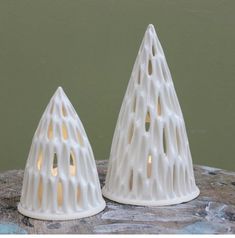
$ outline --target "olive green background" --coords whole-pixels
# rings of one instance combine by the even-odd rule
[[[112,137],[121,104],[142,37],[148,24],[153,23],[160,38],[171,71],[178,96],[184,115],[194,163],[235,170],[234,156],[235,152],[235,95],[234,91],[235,87],[235,0],[229,0],[93,0],[0,0],[0,108],[1,112],[0,127],[0,170],[23,168],[25,164],[33,135],[42,114],[50,98],[58,86],[62,86],[76,109],[83,123],[91,143],[96,159],[108,159]]]

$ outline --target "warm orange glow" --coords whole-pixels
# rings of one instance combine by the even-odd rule
[[[67,112],[63,104],[62,107],[62,113],[65,118],[67,116]]]
[[[147,176],[148,178],[151,177],[152,171],[152,156],[150,155],[148,156],[147,167]]]
[[[41,206],[42,200],[43,185],[42,184],[42,178],[40,178],[38,188],[38,194],[39,208]]]
[[[76,164],[75,157],[73,153],[73,151],[71,151],[70,156],[70,174],[71,176],[75,176],[76,174]]]
[[[64,139],[67,140],[68,136],[68,134],[67,129],[65,124],[63,122],[62,127],[62,134]]]
[[[57,189],[57,200],[58,206],[61,206],[63,201],[63,190],[62,183],[60,182],[58,182]]]
[[[151,121],[150,116],[149,110],[146,115],[145,123],[146,121],[146,123],[150,123],[150,119]]]
[[[149,131],[150,127],[151,118],[150,115],[149,110],[146,115],[145,122],[145,130],[148,131]]]
[[[53,126],[52,121],[51,121],[48,128],[48,138],[51,139],[52,139],[53,135]]]
[[[51,172],[53,176],[57,176],[58,172],[58,168],[53,168],[51,171]]]
[[[71,176],[75,176],[76,174],[76,167],[74,165],[70,165],[69,171],[70,169],[70,174]],[[58,174],[58,168],[52,168],[51,171],[52,176],[57,176]]]
[[[42,155],[42,151],[40,149],[37,162],[37,166],[38,170],[41,170],[43,157]]]
[[[81,146],[83,146],[83,141],[80,133],[77,129],[77,134],[78,140]]]
[[[71,176],[75,176],[76,174],[76,167],[71,165],[70,166],[70,174]]]

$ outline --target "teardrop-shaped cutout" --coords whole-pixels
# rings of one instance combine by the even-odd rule
[[[62,183],[60,180],[57,185],[57,201],[58,207],[61,207],[63,202],[63,188]]]
[[[81,146],[83,146],[83,140],[81,135],[78,129],[77,130],[77,135],[78,141]]]
[[[152,174],[152,155],[150,154],[148,155],[147,166],[147,177],[150,178]]]
[[[79,185],[77,188],[77,202],[79,203],[81,199],[81,190]]]
[[[156,54],[156,50],[153,44],[152,47],[152,55],[155,56]]]
[[[132,122],[131,125],[129,127],[128,140],[129,145],[131,143],[134,131],[134,126]]]
[[[71,151],[70,156],[70,174],[71,176],[75,176],[76,174],[76,164],[75,157],[73,151]]]
[[[160,97],[158,97],[157,104],[157,112],[158,116],[161,116],[161,106]]]
[[[67,117],[67,111],[63,103],[62,106],[62,115],[65,117]]]
[[[67,128],[64,122],[62,124],[62,134],[64,139],[67,140],[68,138],[68,133]]]
[[[51,120],[48,127],[48,139],[52,139],[53,137],[53,124]]]
[[[176,132],[175,130],[176,134],[176,138],[178,153],[182,152],[181,151],[181,140],[179,135],[179,131],[177,127],[176,128]]]
[[[152,62],[149,58],[148,65],[148,74],[151,75],[152,75]]]
[[[148,132],[150,128],[150,123],[151,119],[149,111],[148,111],[146,115],[145,122],[145,128],[146,132]]]
[[[167,74],[165,66],[163,62],[161,62],[161,68],[164,80],[167,81]]]
[[[172,174],[173,173],[172,177],[173,181],[173,190],[178,196],[178,184],[177,183],[178,179],[177,168],[175,163],[173,166]]]
[[[137,81],[139,85],[141,82],[141,70],[139,68],[138,73],[138,77],[137,75],[138,79],[137,77],[138,80]]]
[[[39,207],[41,207],[42,201],[43,186],[42,177],[40,176],[38,187],[38,201]]]
[[[129,190],[131,191],[133,187],[133,169],[132,169],[130,174],[129,181]]]
[[[40,147],[37,161],[37,166],[38,170],[41,170],[42,166],[43,156],[42,150]]]
[[[167,141],[166,134],[166,130],[167,129],[163,128],[163,150],[166,155],[167,151],[167,142],[166,139]]]
[[[55,152],[54,155],[53,159],[51,172],[53,176],[57,176],[58,174],[58,162],[57,155]]]

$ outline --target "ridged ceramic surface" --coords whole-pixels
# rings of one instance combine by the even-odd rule
[[[153,25],[149,25],[142,41],[121,108],[113,138],[107,175],[103,191],[103,195],[112,200],[123,203],[139,205],[166,205],[179,203],[188,201],[198,196],[199,191],[195,183],[192,161],[184,120],[164,53],[155,31]]]
[[[76,112],[61,87],[59,87],[50,101],[41,119],[38,127],[34,135],[25,170],[23,184],[21,199],[18,208],[20,212],[27,216],[40,219],[53,220],[63,220],[79,218],[93,215],[104,209],[105,205],[102,195],[95,162],[92,150],[88,139],[82,124]]]

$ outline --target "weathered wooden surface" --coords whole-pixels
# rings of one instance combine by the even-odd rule
[[[93,233],[97,234],[114,233],[174,233],[235,233],[235,172],[230,172],[218,169],[201,166],[194,166],[195,172],[196,182],[201,192],[200,196],[196,199],[187,203],[177,205],[161,207],[148,207],[125,205],[116,203],[106,199],[107,206],[103,212],[92,217],[76,220],[59,222],[57,221],[42,221],[29,218],[18,213],[17,208],[17,203],[19,202],[22,183],[23,171],[14,170],[0,173],[0,233]],[[107,161],[98,161],[97,163],[102,187],[105,179]]]

